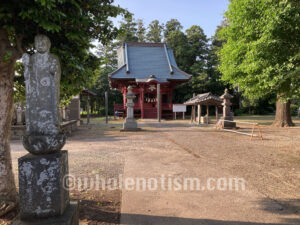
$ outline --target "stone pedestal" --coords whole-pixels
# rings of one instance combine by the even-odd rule
[[[223,121],[223,128],[228,129],[236,128],[236,123],[235,122]],[[220,119],[226,120],[228,120],[228,118],[226,119],[226,116],[225,118],[223,117]]]
[[[41,219],[27,220],[20,220],[20,218],[18,217],[10,224],[13,225],[79,225],[79,210],[78,203],[76,202],[71,202],[67,208],[66,209],[63,215],[54,217]]]
[[[11,224],[14,225],[78,225],[78,203],[74,202],[70,203],[67,179],[68,171],[68,151],[61,151],[56,153],[43,155],[34,155],[30,153],[18,159],[19,168],[20,204],[20,212],[19,217]]]
[[[68,173],[68,155],[67,151],[61,151],[57,153],[44,155],[32,155],[30,153],[18,159],[19,169],[20,202],[20,219],[41,218],[62,215],[69,204],[69,193],[67,187],[67,181],[65,178]]]
[[[139,129],[137,125],[137,123],[135,119],[133,118],[126,118],[124,123],[123,125],[123,129],[129,131],[134,131]]]

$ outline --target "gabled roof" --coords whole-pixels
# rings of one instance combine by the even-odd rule
[[[186,81],[192,77],[190,75],[180,70],[177,66],[174,55],[172,50],[168,48],[166,44],[162,43],[137,43],[129,42],[123,44],[118,51],[118,62],[119,68],[110,74],[109,75],[110,80],[125,79],[135,79],[136,82],[146,82],[153,79],[154,74],[156,82],[167,82],[171,80],[175,80]]]
[[[223,101],[219,96],[216,96],[214,95],[210,92],[206,93],[200,94],[194,97],[183,103],[186,105],[199,105],[197,104],[204,105],[221,105]]]
[[[82,90],[81,95],[84,96],[97,96],[97,94],[85,88],[85,89]]]

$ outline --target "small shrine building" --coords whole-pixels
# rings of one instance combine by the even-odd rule
[[[133,88],[132,91],[136,96],[134,110],[135,116],[142,118],[157,118],[158,108],[160,109],[160,114],[162,118],[170,118],[173,114],[172,110],[173,106],[172,97],[173,89],[178,85],[188,81],[192,77],[178,68],[173,52],[165,43],[142,43],[124,42],[117,52],[118,56],[118,69],[108,75],[111,88],[115,88],[121,91],[123,95],[123,104],[114,104],[114,110],[117,111],[126,112],[126,98],[127,88],[130,84]],[[160,97],[159,101],[157,97],[157,88],[159,88]],[[160,107],[157,106],[160,101]]]

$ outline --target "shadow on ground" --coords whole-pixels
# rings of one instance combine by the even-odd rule
[[[274,199],[264,198],[258,203],[261,205],[262,209],[269,212],[276,213],[282,215],[291,215],[300,214],[300,199]],[[297,224],[300,224],[300,219],[299,219]]]
[[[253,222],[233,221],[214,220],[210,219],[201,219],[183,218],[175,217],[153,216],[146,215],[132,214],[122,214],[121,217],[121,222],[125,224],[132,225],[138,225],[136,224],[143,225],[286,225],[299,224],[300,220],[294,220],[292,219],[286,222],[280,223],[257,223]]]
[[[115,211],[115,206],[113,202],[111,201],[102,201],[100,202],[88,200],[81,200],[79,206],[80,213],[79,216],[80,220],[88,220],[89,225],[106,223],[109,224],[120,224],[120,213]],[[105,211],[102,209],[105,208]]]
[[[94,201],[82,200],[80,204],[80,219],[84,221],[85,220],[89,220],[89,225],[106,224],[115,224],[142,225],[300,225],[300,219],[292,218],[285,218],[282,223],[259,223],[255,222],[233,221],[216,220],[212,219],[200,219],[186,218],[163,216],[157,216],[137,214],[122,214],[122,215],[114,210],[116,208],[111,201],[102,201],[101,203]],[[274,204],[274,200],[265,198],[260,202],[264,210],[274,213],[284,214],[291,215],[295,213],[288,209],[282,207],[278,204]],[[296,200],[286,201],[286,204],[290,204],[294,206],[299,205],[299,199],[294,199]],[[105,211],[102,209],[105,208]]]

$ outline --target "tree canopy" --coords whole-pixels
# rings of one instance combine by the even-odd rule
[[[27,0],[17,1],[15,0],[11,1],[1,1],[0,16],[0,27],[8,33],[11,44],[19,53],[19,58],[23,52],[32,53],[34,36],[39,33],[49,36],[52,43],[51,52],[56,54],[60,58],[62,67],[61,93],[63,98],[68,98],[72,95],[77,93],[89,83],[94,71],[99,65],[99,63],[95,56],[88,51],[92,46],[91,41],[96,40],[105,43],[117,36],[118,30],[109,18],[114,17],[120,14],[126,14],[125,10],[113,5],[111,0],[92,0],[78,1],[74,0],[70,1],[64,0],[39,0],[35,1]],[[6,51],[6,56],[11,55],[10,51]]]
[[[242,90],[244,95],[250,98],[259,98],[271,93],[276,93],[287,99],[290,99],[298,95],[300,90],[300,72],[299,68],[300,64],[300,1],[288,0],[283,1],[277,0],[235,0],[230,2],[229,9],[225,14],[228,24],[221,30],[220,35],[226,42],[223,46],[220,52],[220,59],[221,61],[220,70],[223,74],[222,79],[234,86],[238,86]]]
[[[158,43],[162,41],[162,39],[163,25],[157,20],[153,20],[149,25],[148,27],[148,31],[146,36],[148,41],[150,42],[154,42]]]

